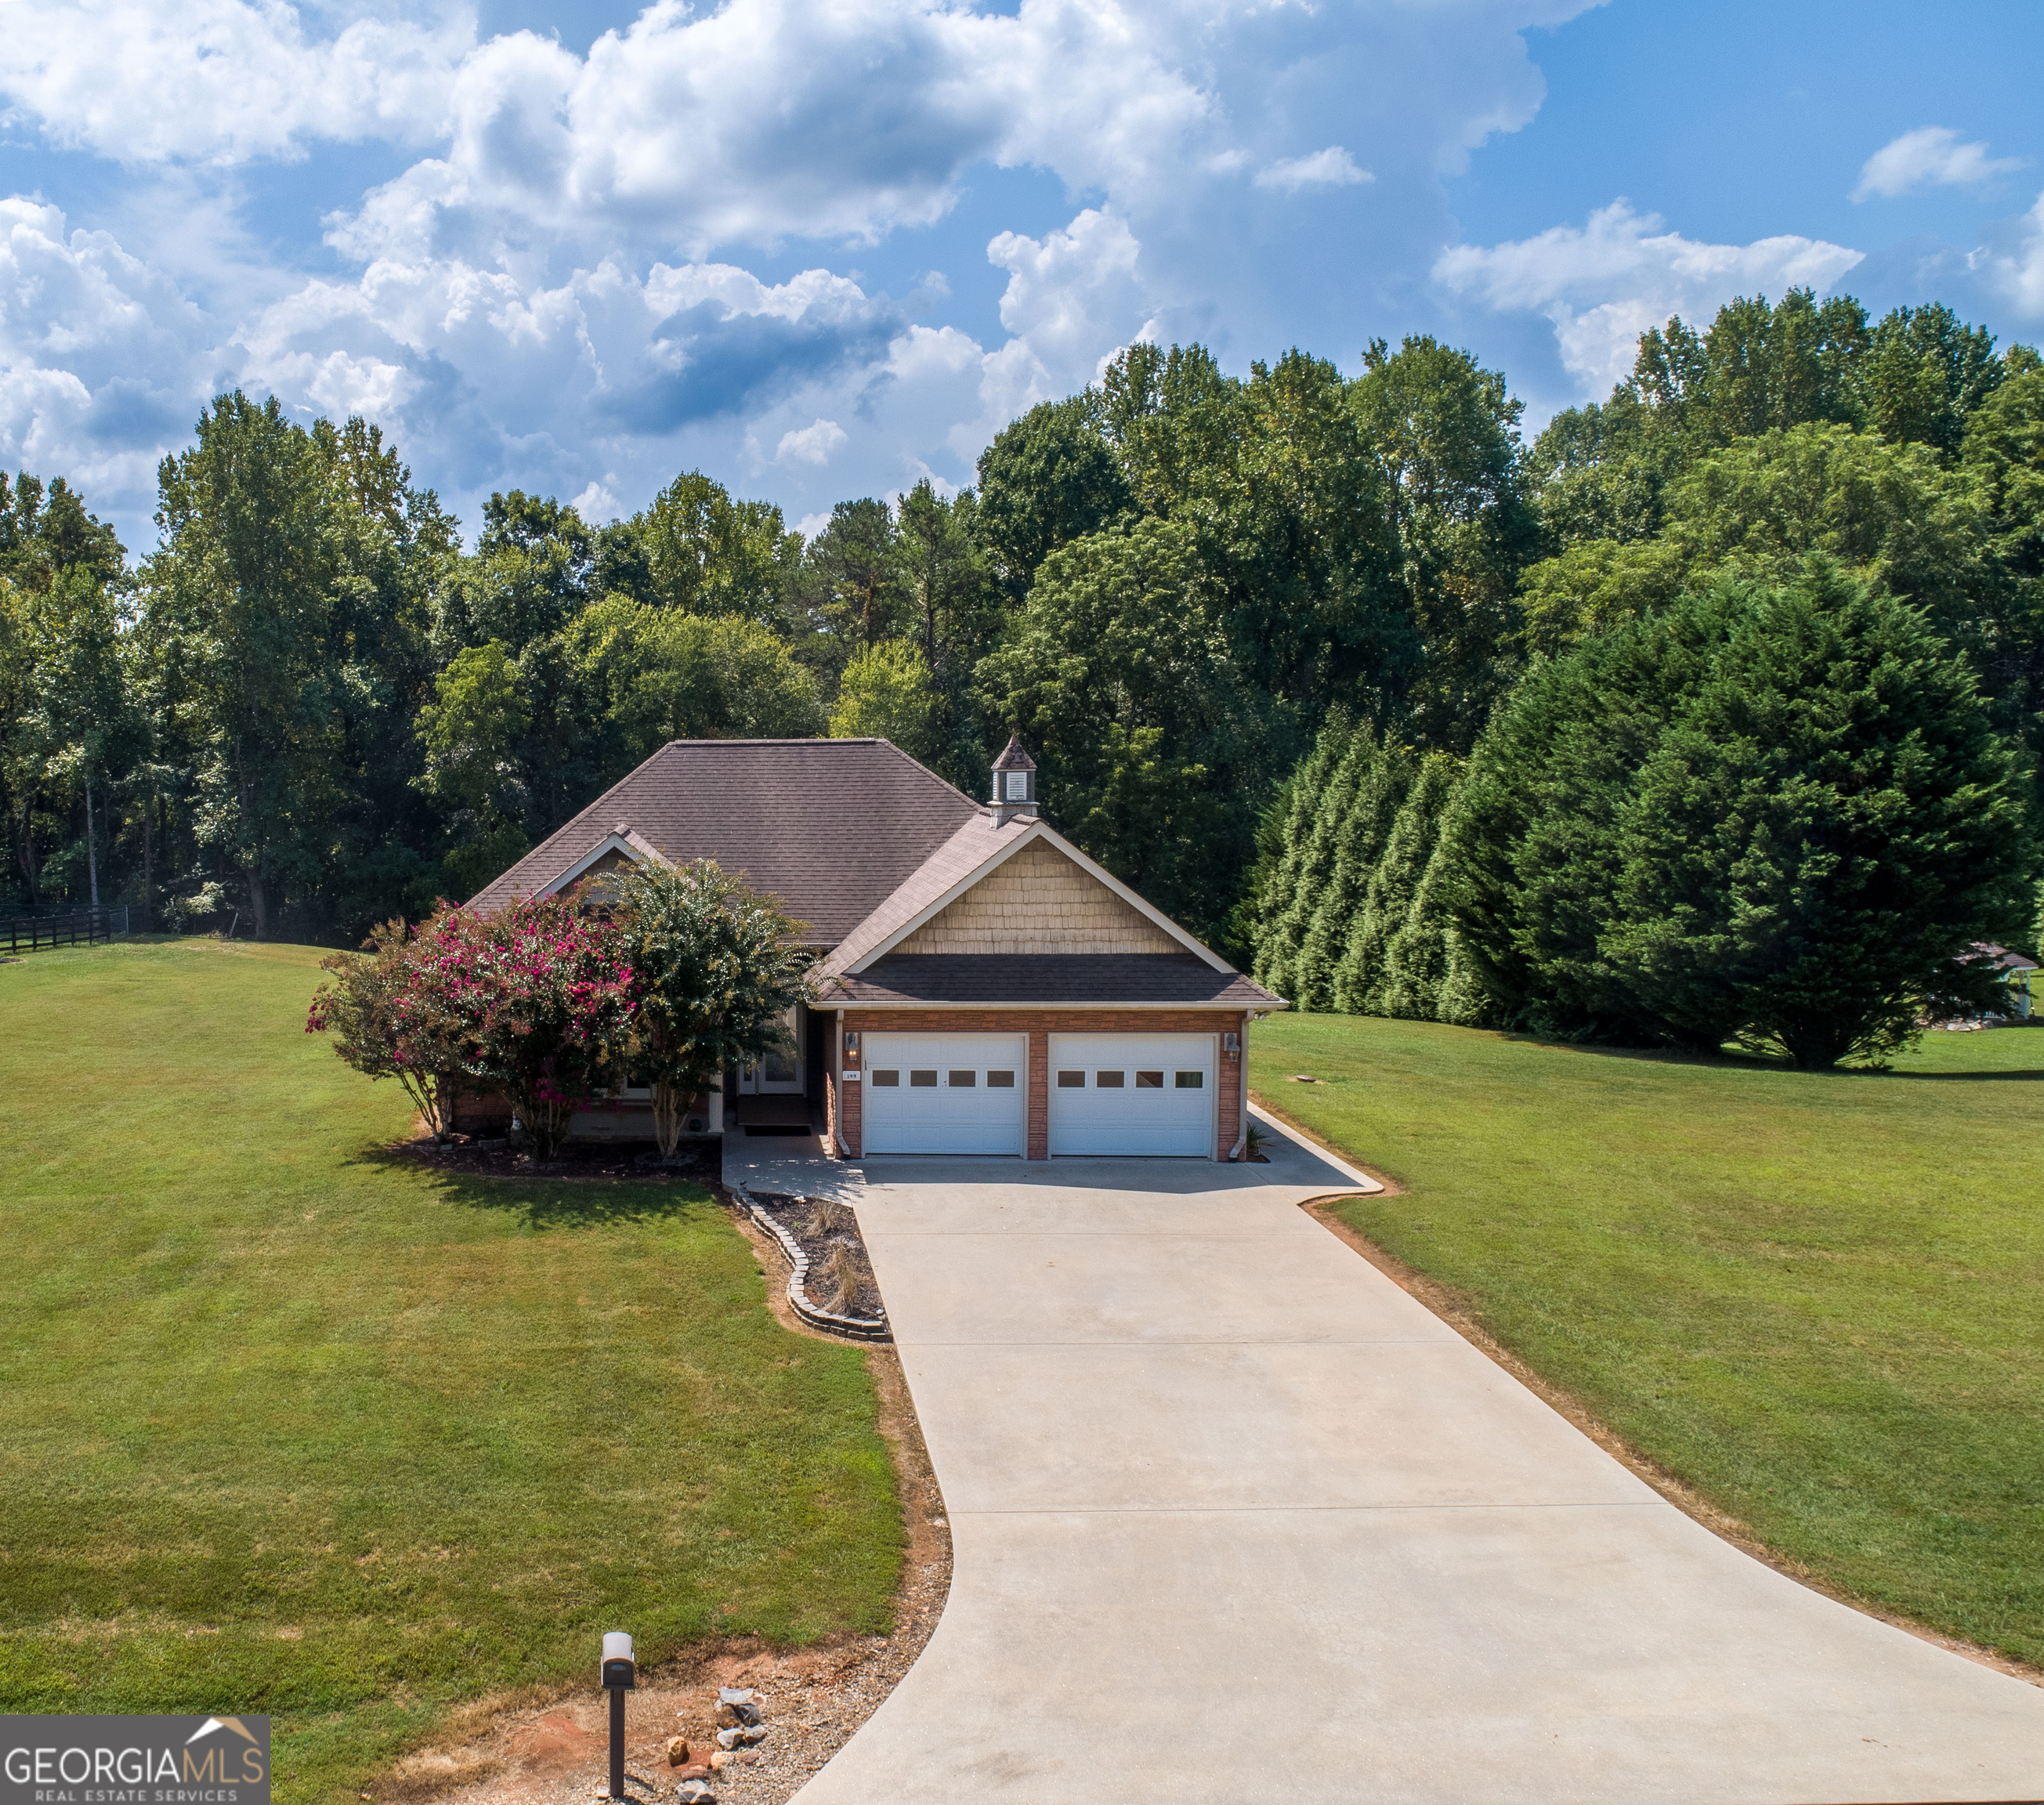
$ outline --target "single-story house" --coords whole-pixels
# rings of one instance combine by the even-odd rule
[[[1068,842],[1039,816],[1035,766],[1014,739],[993,766],[991,799],[978,803],[883,739],[673,741],[471,899],[485,912],[522,897],[551,894],[630,860],[712,861],[777,899],[807,927],[816,1000],[793,1012],[781,1054],[725,1075],[722,1095],[701,1100],[701,1128],[821,1125],[837,1154],[974,1153],[1040,1159],[1065,1154],[1154,1154],[1237,1160],[1247,1145],[1245,1029],[1251,1020],[1285,1006]]]

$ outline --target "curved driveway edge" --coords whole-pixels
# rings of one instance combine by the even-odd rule
[[[1286,1136],[1261,1167],[1159,1162],[880,1159],[826,1169],[858,1214],[951,1519],[955,1567],[947,1609],[923,1657],[863,1730],[798,1795],[802,1805],[965,1805],[976,1800],[1240,1801],[1761,1805],[2036,1798],[2044,1788],[2044,1692],[1838,1604],[1745,1556],[1688,1519],[1296,1206],[1351,1187],[1312,1150]]]

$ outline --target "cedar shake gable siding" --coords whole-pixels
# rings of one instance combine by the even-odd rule
[[[889,955],[1017,954],[1178,954],[1183,945],[1089,875],[1044,839],[1027,844],[891,950]]]
[[[677,865],[707,858],[778,900],[807,926],[806,944],[831,948],[867,919],[969,820],[986,823],[979,806],[884,739],[843,740],[688,740],[671,742],[472,898],[469,905],[486,914],[516,899],[546,891],[621,826]]]

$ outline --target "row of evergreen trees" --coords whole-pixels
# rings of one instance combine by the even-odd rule
[[[1415,749],[1368,724],[1324,732],[1268,817],[1247,919],[1258,980],[1303,1009],[1487,1025],[1601,1042],[1711,1050],[1732,1040],[1812,1066],[1888,1056],[1911,1041],[1923,1021],[1977,1014],[2003,1001],[1996,951],[2026,942],[2037,893],[2031,766],[2019,739],[1998,732],[1973,668],[1929,616],[1816,555],[1777,584],[1720,574],[1654,615],[1612,626],[1557,659],[1536,661],[1465,761]]]
[[[1448,910],[1442,823],[1465,771],[1462,762],[1443,752],[1421,752],[1370,725],[1339,722],[1324,730],[1270,814],[1243,925],[1256,948],[1256,979],[1304,1009],[1470,1023],[1481,1020],[1483,1002],[1458,947]]]

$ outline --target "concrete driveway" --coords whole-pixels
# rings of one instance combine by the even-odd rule
[[[731,1149],[732,1174],[766,1189],[836,1189],[856,1206],[950,1516],[956,1562],[948,1607],[920,1661],[866,1726],[798,1796],[803,1805],[963,1805],[974,1800],[1428,1802],[1449,1805],[1566,1800],[1731,1804],[2044,1798],[2044,1693],[1834,1603],[1744,1557],[1678,1512],[1298,1208],[1301,1200],[1354,1187],[1308,1148],[1280,1140],[1267,1166],[1167,1162],[886,1159],[747,1171],[743,1145]]]

